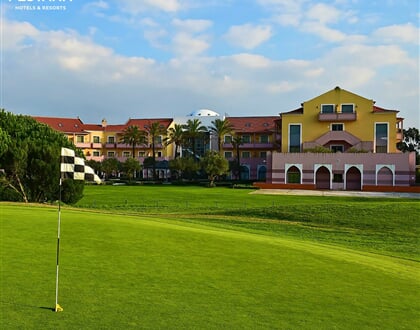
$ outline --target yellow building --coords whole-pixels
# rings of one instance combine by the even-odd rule
[[[402,153],[397,150],[397,143],[402,140],[403,119],[397,117],[398,111],[381,108],[375,105],[374,101],[337,87],[303,103],[298,109],[280,114],[281,138],[281,152],[273,151],[267,161],[267,182],[271,188],[318,189],[380,191],[402,191],[415,183],[415,153]]]
[[[340,88],[336,88],[301,104],[301,108],[281,114],[282,128],[282,152],[300,152],[310,149],[324,147],[334,151],[346,152],[350,149],[362,151],[369,151],[377,153],[388,153],[397,152],[396,144],[402,140],[402,118],[397,117],[398,110],[389,110],[374,106],[376,102]]]

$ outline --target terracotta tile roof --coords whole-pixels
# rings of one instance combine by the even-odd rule
[[[374,113],[389,112],[394,112],[398,113],[400,111],[396,110],[391,110],[382,108],[377,106],[373,106],[373,111]]]
[[[258,117],[226,117],[227,120],[234,126],[234,130],[238,132],[254,133],[271,132],[276,131],[276,126],[275,121],[279,119],[279,116],[260,116]]]
[[[123,126],[127,127],[133,125],[137,126],[142,130],[146,128],[152,124],[152,123],[157,122],[161,123],[167,129],[174,119],[170,118],[156,118],[154,119],[129,119],[125,125]]]
[[[80,118],[64,118],[50,117],[46,117],[34,116],[33,118],[37,121],[41,123],[43,123],[49,126],[55,130],[60,131],[64,133],[85,133],[84,130],[84,125]]]
[[[286,112],[281,113],[280,115],[287,114],[303,114],[303,107],[300,107],[300,108]]]

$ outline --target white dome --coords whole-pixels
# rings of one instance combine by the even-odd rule
[[[215,117],[220,116],[220,114],[214,111],[207,109],[201,109],[196,111],[195,111],[189,114],[188,115],[188,116],[195,117]]]

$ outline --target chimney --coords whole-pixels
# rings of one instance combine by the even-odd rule
[[[107,121],[105,118],[101,120],[103,121],[100,123],[102,123],[102,127],[104,128],[107,127]]]

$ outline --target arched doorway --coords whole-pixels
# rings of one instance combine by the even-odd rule
[[[298,167],[294,166],[292,166],[287,170],[286,177],[286,183],[296,183],[300,184],[301,182],[301,173]]]
[[[331,181],[330,172],[325,166],[320,166],[316,172],[315,181],[316,185],[316,189],[331,189],[330,184]]]
[[[250,178],[250,168],[246,165],[241,165],[240,170],[240,179],[243,180],[249,180]]]
[[[360,192],[362,185],[361,178],[361,174],[360,170],[357,167],[353,166],[347,170],[346,175],[346,179],[345,184],[346,190],[359,190]]]
[[[394,181],[392,172],[389,168],[384,166],[378,171],[377,176],[377,185],[382,186],[393,186]]]
[[[266,180],[266,174],[267,170],[266,166],[262,165],[263,166],[259,166],[257,175],[257,179],[260,180]]]

